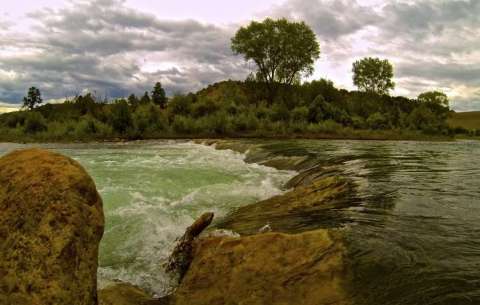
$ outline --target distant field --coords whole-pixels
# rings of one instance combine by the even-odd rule
[[[476,129],[480,130],[480,111],[476,111],[474,112],[464,112],[454,113],[449,117],[448,122],[451,127],[462,127],[469,130]]]

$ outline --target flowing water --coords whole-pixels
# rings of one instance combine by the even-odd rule
[[[118,144],[74,144],[70,145],[54,144],[41,146],[71,156],[82,164],[94,179],[103,200],[106,221],[105,232],[100,246],[99,269],[99,283],[101,287],[110,280],[118,279],[136,284],[158,295],[166,294],[172,285],[170,279],[164,272],[163,264],[173,248],[176,239],[181,236],[189,225],[204,212],[213,211],[218,218],[237,206],[255,202],[281,193],[280,187],[295,174],[291,171],[278,171],[269,167],[245,163],[241,154],[230,151],[221,151],[206,146],[184,142],[163,141],[157,142]],[[7,144],[0,144],[0,155],[15,148],[23,148],[25,145]]]
[[[435,304],[480,304],[480,142],[466,141],[439,143],[419,142],[331,141],[300,140],[260,142],[264,149],[279,154],[308,155],[318,163],[332,165],[335,173],[353,180],[356,186],[356,200],[351,205],[334,211],[337,218],[324,219],[312,217],[305,221],[305,230],[317,227],[340,227],[345,234],[349,267],[354,272],[350,289],[356,304],[382,305]],[[104,201],[104,207],[107,220],[105,234],[101,244],[99,277],[101,282],[117,278],[136,283],[158,294],[164,294],[170,285],[161,266],[175,241],[192,221],[204,211],[214,211],[219,218],[238,206],[281,193],[281,186],[296,173],[243,162],[245,155],[229,151],[218,151],[213,148],[190,143],[170,141],[110,144],[42,145],[71,156],[83,164],[94,178]],[[0,155],[12,149],[23,145],[0,144]]]

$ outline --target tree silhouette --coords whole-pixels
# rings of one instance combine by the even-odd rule
[[[28,91],[27,96],[23,98],[24,104],[23,102],[23,107],[28,109],[31,110],[36,106],[42,103],[43,101],[41,97],[41,94],[39,89],[35,87],[31,87]]]

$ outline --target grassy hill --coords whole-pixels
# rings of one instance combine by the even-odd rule
[[[476,111],[474,112],[465,112],[453,113],[449,116],[448,121],[449,126],[453,128],[461,127],[470,130],[480,130],[480,111]]]

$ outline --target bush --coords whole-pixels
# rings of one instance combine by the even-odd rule
[[[192,118],[179,115],[177,115],[176,117],[175,115],[173,122],[172,127],[174,131],[180,134],[188,134],[193,133],[197,130],[195,125],[195,121]]]
[[[270,119],[274,122],[283,121],[285,122],[289,120],[290,116],[290,112],[288,108],[287,108],[285,104],[281,103],[282,104],[276,104],[272,107],[272,111],[270,114]]]
[[[219,109],[218,105],[210,98],[206,97],[198,100],[192,107],[192,114],[195,118],[199,118],[205,116],[215,113]]]
[[[368,117],[366,121],[368,127],[372,129],[384,129],[388,128],[388,121],[385,116],[378,112],[376,112]]]
[[[110,120],[111,125],[115,131],[121,134],[125,134],[133,125],[129,107],[126,101],[121,100],[112,105],[112,110]]]
[[[299,107],[295,107],[292,111],[291,119],[296,122],[303,122],[308,120],[309,114],[309,110],[306,106],[303,106]]]
[[[167,105],[168,109],[172,115],[186,115],[190,114],[191,108],[193,104],[195,101],[195,96],[193,95],[186,95],[188,96],[180,95],[176,95],[169,101]]]
[[[352,116],[352,124],[355,129],[363,129],[367,128],[367,125],[365,121],[362,117],[358,116],[354,116],[353,118]]]
[[[44,117],[39,113],[35,111],[29,111],[26,116],[24,131],[27,133],[35,133],[45,131],[47,130],[47,125]]]
[[[6,118],[4,122],[4,125],[9,128],[15,128],[23,126],[25,123],[26,116],[26,112],[20,111],[18,112],[10,113],[2,115]]]

